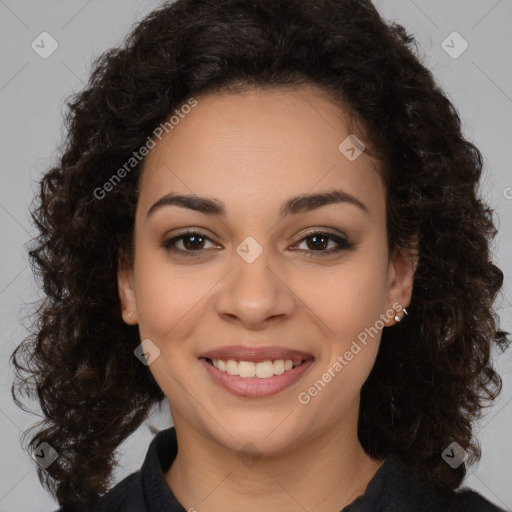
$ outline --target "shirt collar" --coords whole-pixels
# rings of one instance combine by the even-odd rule
[[[141,469],[142,485],[145,499],[149,512],[186,512],[182,505],[180,504],[172,492],[165,479],[165,472],[169,469],[177,454],[177,444],[175,428],[171,427],[158,433],[151,442],[145,459]]]

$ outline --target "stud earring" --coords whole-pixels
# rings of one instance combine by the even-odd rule
[[[394,319],[396,322],[400,322],[408,313],[406,309],[407,308],[403,308],[403,313],[405,314],[401,317],[398,317],[397,313],[396,315],[395,313]]]
[[[130,318],[133,316],[133,312],[129,312],[128,315]]]

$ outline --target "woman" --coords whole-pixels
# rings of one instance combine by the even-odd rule
[[[492,346],[507,347],[507,336],[498,327],[493,305],[504,276],[491,260],[490,243],[496,232],[490,208],[477,195],[482,159],[478,149],[462,137],[458,113],[410,49],[414,41],[401,26],[384,23],[370,1],[180,0],[154,11],[136,27],[122,48],[109,50],[99,59],[86,89],[70,102],[68,142],[60,163],[43,177],[34,219],[41,233],[29,255],[46,291],[33,333],[12,355],[18,374],[15,392],[36,393],[46,418],[30,445],[38,456],[56,455],[38,474],[62,505],[61,510],[156,511],[304,510],[358,512],[362,511],[501,510],[474,491],[457,489],[480,451],[471,427],[486,402],[495,399],[502,384],[489,359]],[[156,435],[141,469],[108,491],[116,449],[166,396],[175,426]]]

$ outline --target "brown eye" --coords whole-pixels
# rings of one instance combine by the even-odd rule
[[[305,249],[299,249],[297,250],[309,252],[309,256],[315,257],[316,256],[328,256],[343,250],[351,249],[352,247],[349,241],[331,233],[322,232],[313,232],[302,238],[297,246],[299,246],[305,243],[306,247]],[[327,250],[330,246],[331,250]]]
[[[208,241],[213,243],[210,238],[205,235],[198,232],[190,231],[164,241],[162,245],[167,251],[194,257],[195,256],[202,255],[205,251],[205,244]],[[179,243],[183,247],[176,247]]]

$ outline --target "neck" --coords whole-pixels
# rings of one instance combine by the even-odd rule
[[[358,440],[356,428],[346,430],[335,424],[331,429],[301,443],[293,449],[277,455],[267,456],[244,457],[196,431],[184,428],[175,420],[176,433],[179,447],[177,456],[166,475],[166,480],[178,500],[186,510],[199,510],[203,512],[224,512],[239,511],[242,503],[245,511],[278,510],[284,512],[294,512],[300,509],[326,512],[339,511],[363,493],[383,461],[371,459],[364,451]],[[346,423],[357,425],[354,421]]]

